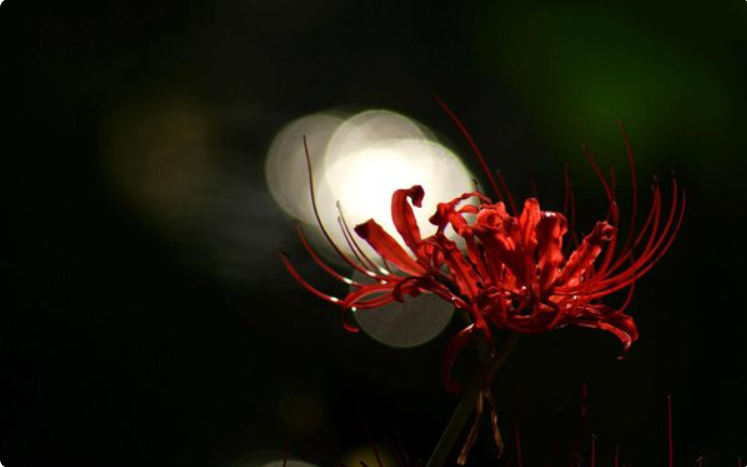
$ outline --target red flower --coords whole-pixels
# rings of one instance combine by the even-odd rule
[[[336,298],[319,291],[302,278],[283,254],[283,259],[288,269],[303,286],[320,297],[341,307],[343,311],[376,307],[423,293],[435,294],[469,314],[473,322],[449,341],[444,358],[444,376],[448,388],[457,389],[450,377],[450,369],[457,352],[479,332],[490,342],[495,328],[521,333],[539,333],[571,325],[611,331],[622,343],[626,351],[639,336],[633,318],[625,313],[638,278],[649,271],[671,245],[683,219],[685,200],[674,179],[671,202],[666,214],[659,184],[654,180],[652,205],[640,231],[635,232],[637,195],[634,164],[627,136],[622,126],[633,183],[633,203],[628,233],[623,245],[618,248],[620,241],[618,204],[615,197],[614,170],[609,183],[587,150],[586,155],[604,188],[608,203],[607,218],[598,222],[580,242],[573,242],[566,214],[542,209],[537,198],[527,198],[519,214],[501,178],[502,191],[486,165],[484,159],[459,120],[444,106],[447,112],[463,132],[472,146],[499,200],[495,203],[482,193],[471,192],[439,205],[430,220],[437,228],[436,234],[423,238],[413,212],[413,206],[419,207],[425,194],[421,186],[398,190],[393,194],[391,204],[392,219],[405,248],[373,219],[355,227],[355,234],[367,242],[382,258],[383,269],[366,256],[343,220],[340,224],[355,258],[347,256],[327,237],[339,254],[354,268],[376,281],[370,284],[357,283],[340,275],[321,260],[299,228],[301,239],[315,261],[330,274],[354,289],[343,298]],[[622,305],[614,307],[602,301],[606,296],[627,289],[627,297]],[[574,218],[573,197],[566,176],[565,210]],[[444,233],[449,226],[464,241],[463,249]]]

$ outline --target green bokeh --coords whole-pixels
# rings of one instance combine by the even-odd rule
[[[679,152],[678,157],[696,157],[700,148],[712,147],[723,131],[729,131],[744,96],[733,91],[739,84],[727,81],[728,71],[706,42],[701,48],[691,48],[692,42],[680,37],[685,33],[679,29],[684,20],[680,19],[667,28],[665,18],[643,18],[626,10],[598,6],[572,7],[564,3],[532,3],[524,6],[492,3],[478,14],[472,43],[478,58],[490,76],[514,98],[550,137],[558,135],[552,143],[576,151],[580,142],[587,141],[604,149],[620,147],[620,135],[615,130],[615,123],[619,118],[631,128],[635,145],[650,148],[671,148],[672,144],[687,147],[690,151]],[[672,156],[666,152],[649,150],[637,156],[657,165]],[[564,150],[557,155],[565,158],[569,154]]]

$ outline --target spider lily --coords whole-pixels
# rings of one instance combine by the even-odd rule
[[[342,275],[323,261],[296,224],[302,242],[315,262],[330,275],[352,287],[347,295],[338,298],[320,291],[302,277],[283,253],[282,258],[290,273],[310,292],[342,309],[344,326],[351,331],[358,331],[346,318],[348,311],[375,308],[425,293],[434,294],[470,316],[470,323],[447,342],[443,362],[443,376],[447,389],[457,392],[461,387],[451,379],[451,368],[457,353],[478,335],[491,343],[496,329],[520,333],[540,333],[570,325],[604,330],[616,335],[626,352],[639,336],[635,321],[625,311],[631,301],[636,281],[651,269],[671,245],[682,223],[686,200],[673,177],[671,202],[665,209],[659,182],[654,179],[651,205],[640,229],[636,230],[638,194],[632,151],[627,134],[621,124],[632,181],[632,205],[627,235],[622,243],[619,227],[620,215],[616,198],[614,167],[607,179],[588,149],[583,149],[604,190],[608,206],[607,214],[578,242],[573,231],[575,208],[567,171],[563,212],[543,210],[537,198],[526,199],[519,211],[501,176],[494,177],[468,131],[447,106],[438,100],[446,112],[463,133],[478,159],[497,198],[495,202],[479,191],[465,193],[457,198],[439,204],[429,221],[438,228],[434,234],[423,238],[412,208],[419,208],[426,192],[418,185],[396,190],[391,198],[391,217],[402,244],[372,218],[350,230],[341,213],[339,221],[351,254],[345,253],[330,237],[318,214],[309,162],[310,184],[314,212],[322,232],[340,257],[360,273],[372,279],[371,283],[360,283]],[[602,300],[619,291],[628,291],[624,302],[615,308]],[[375,261],[366,255],[357,240],[363,239],[381,257]],[[463,248],[445,233],[450,228],[463,242]]]

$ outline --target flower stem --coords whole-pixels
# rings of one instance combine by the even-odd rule
[[[464,390],[461,399],[428,461],[425,467],[441,467],[445,465],[447,460],[464,429],[474,409],[478,394],[480,390],[481,378],[477,373],[470,381]],[[487,370],[492,376],[505,362],[514,349],[518,340],[518,334],[511,333],[491,360]],[[484,353],[484,344],[480,341],[478,352]]]
[[[446,461],[462,432],[474,409],[478,390],[478,378],[472,378],[472,380],[464,390],[461,399],[443,433],[429,459],[425,467],[441,467],[445,465]]]

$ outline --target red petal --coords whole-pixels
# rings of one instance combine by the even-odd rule
[[[422,240],[417,222],[408,198],[412,200],[413,205],[420,207],[424,196],[424,190],[420,185],[416,185],[408,189],[400,189],[395,191],[392,197],[391,208],[391,213],[394,225],[407,246],[417,255],[419,246]]]
[[[436,240],[442,252],[452,278],[461,291],[461,293],[471,299],[479,294],[480,288],[478,284],[480,279],[468,261],[463,256],[461,251],[454,242],[450,240],[443,235],[438,235]]]
[[[610,314],[600,316],[598,310],[591,311],[592,315],[579,318],[573,321],[573,324],[582,327],[592,328],[604,330],[613,333],[622,343],[626,353],[633,343],[638,339],[639,335],[637,327],[632,317],[623,313],[617,312],[603,305],[599,305],[606,310],[610,310]]]
[[[537,242],[536,235],[536,228],[541,218],[540,206],[538,201],[534,198],[530,198],[525,201],[524,208],[518,220],[521,234],[521,241],[528,254],[531,254],[536,246]]]
[[[447,391],[454,393],[462,391],[462,385],[456,382],[452,378],[452,369],[458,353],[469,343],[473,335],[475,329],[474,325],[470,325],[451,338],[447,343],[445,347],[442,362],[442,377]]]
[[[369,308],[373,306],[381,306],[395,301],[392,292],[397,282],[389,282],[385,284],[376,283],[363,285],[360,289],[348,294],[342,302],[343,308],[350,308],[354,307],[361,308]],[[372,295],[377,295],[374,298],[364,302],[363,300]]]
[[[405,273],[412,275],[418,276],[426,274],[427,270],[410,257],[407,253],[394,238],[389,235],[381,226],[372,219],[355,227],[355,232],[368,243],[386,260],[392,263]]]
[[[540,290],[545,291],[553,284],[559,273],[559,269],[565,259],[562,251],[563,245],[563,237],[567,232],[567,223],[565,217],[558,213],[552,212],[545,212],[536,229],[537,237],[538,262],[540,277]]]
[[[583,275],[592,267],[594,262],[602,250],[604,244],[610,241],[616,234],[616,228],[610,225],[607,222],[603,221],[597,223],[592,232],[583,239],[582,243],[572,254],[567,262],[559,280],[565,285],[576,286]]]

